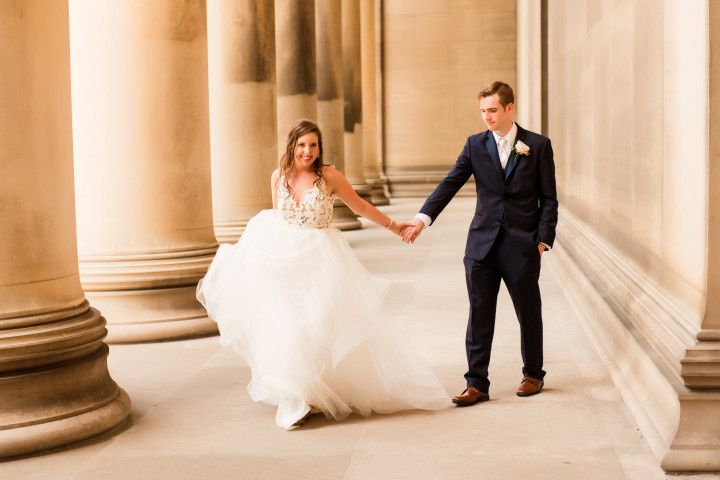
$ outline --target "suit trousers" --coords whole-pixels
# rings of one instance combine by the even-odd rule
[[[465,256],[464,262],[470,307],[466,338],[466,350],[469,370],[465,375],[468,384],[488,394],[490,383],[488,377],[488,373],[496,316],[497,298],[501,280],[505,283],[513,303],[520,326],[523,375],[543,380],[546,372],[542,370],[543,364],[543,333],[540,292],[539,287],[540,263],[540,254],[536,245],[528,245],[527,240],[514,236],[504,228],[501,227],[492,247],[482,261]]]

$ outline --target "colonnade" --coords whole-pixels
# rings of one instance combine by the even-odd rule
[[[0,10],[0,24],[7,28],[9,39],[0,46],[0,55],[11,67],[0,70],[0,135],[5,139],[0,146],[2,229],[0,233],[0,388],[0,457],[27,453],[76,441],[116,427],[130,414],[130,399],[109,375],[106,364],[109,342],[157,341],[213,334],[217,328],[194,298],[196,285],[207,269],[220,242],[236,242],[251,216],[271,205],[269,178],[282,152],[290,123],[299,118],[317,119],[325,134],[325,160],[345,172],[360,194],[380,205],[387,203],[377,165],[377,122],[362,115],[364,110],[376,116],[374,0],[224,0],[206,1],[73,0],[48,3],[35,0],[19,0]],[[334,225],[344,229],[361,228],[355,215],[338,201]]]
[[[720,470],[720,302],[720,221],[718,113],[720,106],[718,54],[720,7],[705,0],[692,11],[676,0],[650,10],[665,29],[648,28],[647,17],[628,0],[617,2],[631,28],[617,29],[617,15],[577,2],[384,2],[386,83],[379,82],[380,0],[103,0],[15,0],[0,7],[0,60],[0,348],[0,457],[25,454],[85,439],[120,426],[130,414],[130,399],[107,370],[108,342],[157,341],[213,334],[217,329],[194,298],[195,286],[208,267],[219,242],[236,242],[251,216],[271,205],[269,178],[283,149],[289,125],[298,118],[316,119],[324,132],[325,160],[344,172],[359,194],[377,204],[387,204],[385,170],[398,197],[426,194],[450,167],[447,161],[479,123],[472,99],[479,87],[501,77],[518,88],[519,122],[533,130],[546,130],[555,146],[562,211],[553,263],[565,280],[561,285],[655,455],[667,471]],[[653,113],[651,123],[634,117],[629,121],[637,137],[627,141],[615,104]],[[344,229],[361,228],[356,216],[338,201],[333,224]],[[633,42],[638,56],[625,49],[609,62],[606,45]],[[571,14],[594,23],[590,30],[565,21]],[[682,104],[688,121],[678,124],[672,114]],[[686,142],[662,142],[668,130]],[[686,103],[688,91],[696,92],[703,101]],[[644,88],[612,88],[608,80]],[[491,34],[477,24],[504,26]],[[383,149],[381,130],[389,137]]]
[[[369,170],[376,196],[365,180],[365,150],[376,163],[376,134],[363,136],[362,98],[375,93],[362,90],[360,1],[238,0],[140,3],[115,0],[101,4],[86,0],[70,0],[70,32],[74,146],[79,250],[81,282],[90,299],[109,318],[109,342],[151,341],[214,334],[216,327],[195,299],[195,286],[211,262],[218,242],[237,242],[248,220],[260,210],[271,207],[269,177],[285,147],[285,138],[292,123],[299,118],[316,119],[325,130],[326,160],[344,171],[359,194],[378,203],[387,203],[374,164]],[[344,229],[361,228],[357,217],[338,200],[334,225]],[[367,39],[367,57],[372,58],[374,43]],[[374,8],[374,1],[364,1],[365,10]]]

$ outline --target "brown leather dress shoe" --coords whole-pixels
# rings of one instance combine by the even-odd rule
[[[489,395],[469,385],[461,394],[453,397],[452,400],[456,405],[461,406],[470,406],[475,404],[475,403],[487,401],[489,400]]]
[[[540,393],[543,387],[544,383],[542,380],[539,380],[532,377],[525,376],[522,381],[517,391],[517,395],[522,397],[531,396]]]

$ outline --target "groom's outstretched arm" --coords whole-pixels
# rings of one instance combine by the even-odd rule
[[[438,185],[432,194],[429,196],[419,212],[430,217],[432,223],[435,220],[461,187],[467,182],[472,173],[470,143],[468,138],[455,164],[444,179]]]
[[[555,237],[556,227],[558,219],[558,205],[556,188],[555,169],[552,149],[550,140],[547,139],[541,150],[539,158],[539,180],[540,194],[539,198],[540,212],[540,218],[538,228],[538,241],[552,247]]]

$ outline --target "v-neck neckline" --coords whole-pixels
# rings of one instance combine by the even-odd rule
[[[318,181],[314,182],[312,186],[305,190],[300,197],[299,201],[296,200],[294,194],[291,193],[290,197],[295,204],[295,205],[299,205],[302,204],[307,194],[317,186],[317,182]]]
[[[288,192],[290,198],[296,206],[302,204],[305,198],[309,192],[318,186],[320,181],[321,181],[322,177],[317,177],[313,182],[313,184],[303,192],[300,196],[300,200],[298,202],[295,198],[294,192]]]

